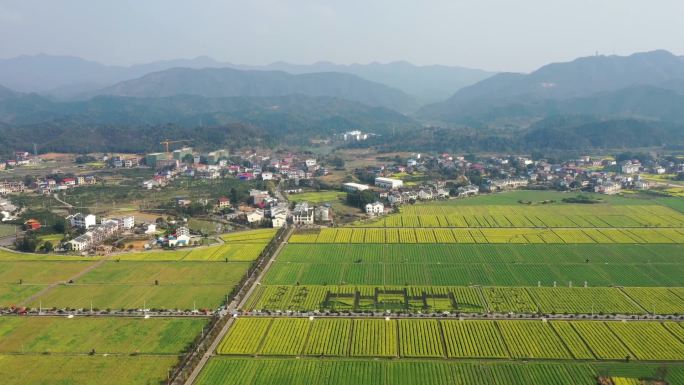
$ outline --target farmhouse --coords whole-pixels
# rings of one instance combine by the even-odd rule
[[[67,216],[66,219],[70,224],[73,227],[84,229],[87,229],[96,225],[96,216],[91,214],[85,215],[78,213],[73,215]]]
[[[264,217],[264,213],[263,209],[256,209],[253,211],[249,212],[246,216],[247,222],[251,224],[252,223],[260,222]]]
[[[628,161],[623,164],[622,163],[621,169],[622,173],[627,174],[633,174],[639,172],[640,166],[640,164],[634,162]]]
[[[384,206],[381,202],[377,201],[376,202],[367,204],[365,208],[367,214],[372,215],[380,215],[384,213]]]
[[[226,197],[220,197],[217,202],[217,208],[222,209],[230,207],[230,200]]]
[[[307,202],[302,202],[297,204],[292,212],[292,219],[294,224],[314,224],[314,207],[310,206]]]

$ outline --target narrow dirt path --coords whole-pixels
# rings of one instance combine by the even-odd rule
[[[18,306],[26,306],[34,301],[40,297],[50,292],[61,283],[64,281],[59,281],[51,284],[46,287],[37,293],[22,301]],[[75,281],[91,271],[105,263],[105,262],[111,258],[111,256],[106,256],[101,259],[95,263],[89,266],[75,275],[68,278],[66,281],[67,282],[71,280]]]

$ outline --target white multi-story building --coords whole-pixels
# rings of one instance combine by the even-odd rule
[[[314,224],[314,207],[309,205],[308,202],[302,202],[297,204],[292,212],[292,219],[294,224]]]
[[[69,222],[71,226],[83,229],[87,229],[96,225],[96,216],[91,214],[85,215],[80,213],[76,213],[78,214],[71,215],[66,218]]]
[[[621,184],[616,182],[606,181],[595,186],[594,190],[595,192],[610,195],[620,192],[621,188]]]
[[[639,172],[640,166],[641,165],[637,163],[633,163],[628,161],[621,166],[622,173],[627,174],[633,174]]]
[[[399,188],[403,186],[403,181],[398,179],[388,178],[382,177],[379,177],[375,178],[375,185],[382,188],[389,189],[395,189]]]
[[[382,215],[384,212],[384,206],[381,202],[375,201],[377,202],[367,204],[365,208],[366,209],[366,213],[370,215]]]
[[[350,140],[362,141],[367,139],[369,135],[358,130],[352,130],[354,131],[350,131],[343,134],[343,137],[345,141]]]

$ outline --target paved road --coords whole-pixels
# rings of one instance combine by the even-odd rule
[[[218,334],[211,343],[209,347],[194,370],[185,382],[185,385],[192,385],[208,361],[214,354],[219,344],[228,331],[234,321],[232,314],[235,310],[243,307],[246,302],[261,281],[264,275],[268,270],[285,245],[287,244],[287,241],[294,230],[294,227],[290,227],[284,235],[284,239],[278,247],[254,281],[253,281],[245,294],[239,302],[233,301],[227,307],[227,314],[223,315],[225,317],[231,317],[226,323]]]

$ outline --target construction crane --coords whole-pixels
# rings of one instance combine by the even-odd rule
[[[168,153],[169,153],[169,144],[185,142],[190,142],[193,140],[176,140],[172,141],[168,139],[164,140],[159,143],[165,146],[165,152]]]

